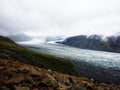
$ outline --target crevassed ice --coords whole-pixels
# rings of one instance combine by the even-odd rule
[[[93,63],[91,64],[99,65],[105,67],[115,67],[120,68],[120,53],[105,52],[101,51],[88,50],[75,48],[64,45],[54,44],[42,44],[42,43],[38,45],[33,45],[33,47],[37,47],[37,49],[33,48],[31,49],[35,49],[34,50],[49,54],[56,55],[59,57],[68,58],[72,60],[78,60],[78,61],[82,60],[86,62]]]

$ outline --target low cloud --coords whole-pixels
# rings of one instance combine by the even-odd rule
[[[111,35],[120,32],[120,0],[98,0],[100,1],[92,0],[1,0],[0,3],[0,33],[3,35],[15,34],[20,33],[24,33],[28,35],[37,36],[42,36],[63,35],[68,36],[72,35],[85,34],[98,34]]]

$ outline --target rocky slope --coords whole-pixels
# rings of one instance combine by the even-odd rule
[[[92,78],[90,81],[82,77],[77,77],[69,75],[63,74],[53,71],[49,69],[42,69],[38,67],[34,67],[34,66],[22,63],[17,61],[5,59],[0,59],[0,90],[120,90],[120,85],[111,84],[99,83],[95,82]]]

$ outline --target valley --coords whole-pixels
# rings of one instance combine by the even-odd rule
[[[51,44],[39,43],[41,44],[33,45],[22,45],[30,49],[35,51],[44,53],[54,55],[58,57],[64,58],[69,60],[72,61],[72,62],[76,67],[79,74],[80,75],[87,77],[90,79],[93,78],[98,81],[102,82],[115,83],[120,83],[120,54],[118,53],[105,52],[101,51],[88,50],[76,48],[64,45],[58,44]]]

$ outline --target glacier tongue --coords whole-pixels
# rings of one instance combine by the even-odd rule
[[[120,53],[116,53],[108,52],[98,51],[88,50],[75,48],[64,45],[56,44],[49,44],[41,43],[37,45],[31,45],[32,47],[31,49],[41,52],[49,54],[55,55],[59,57],[66,58],[68,58],[72,60],[80,61],[80,60],[94,64],[99,66],[106,67],[115,67],[120,68]],[[33,48],[36,47],[37,47],[37,49]]]

